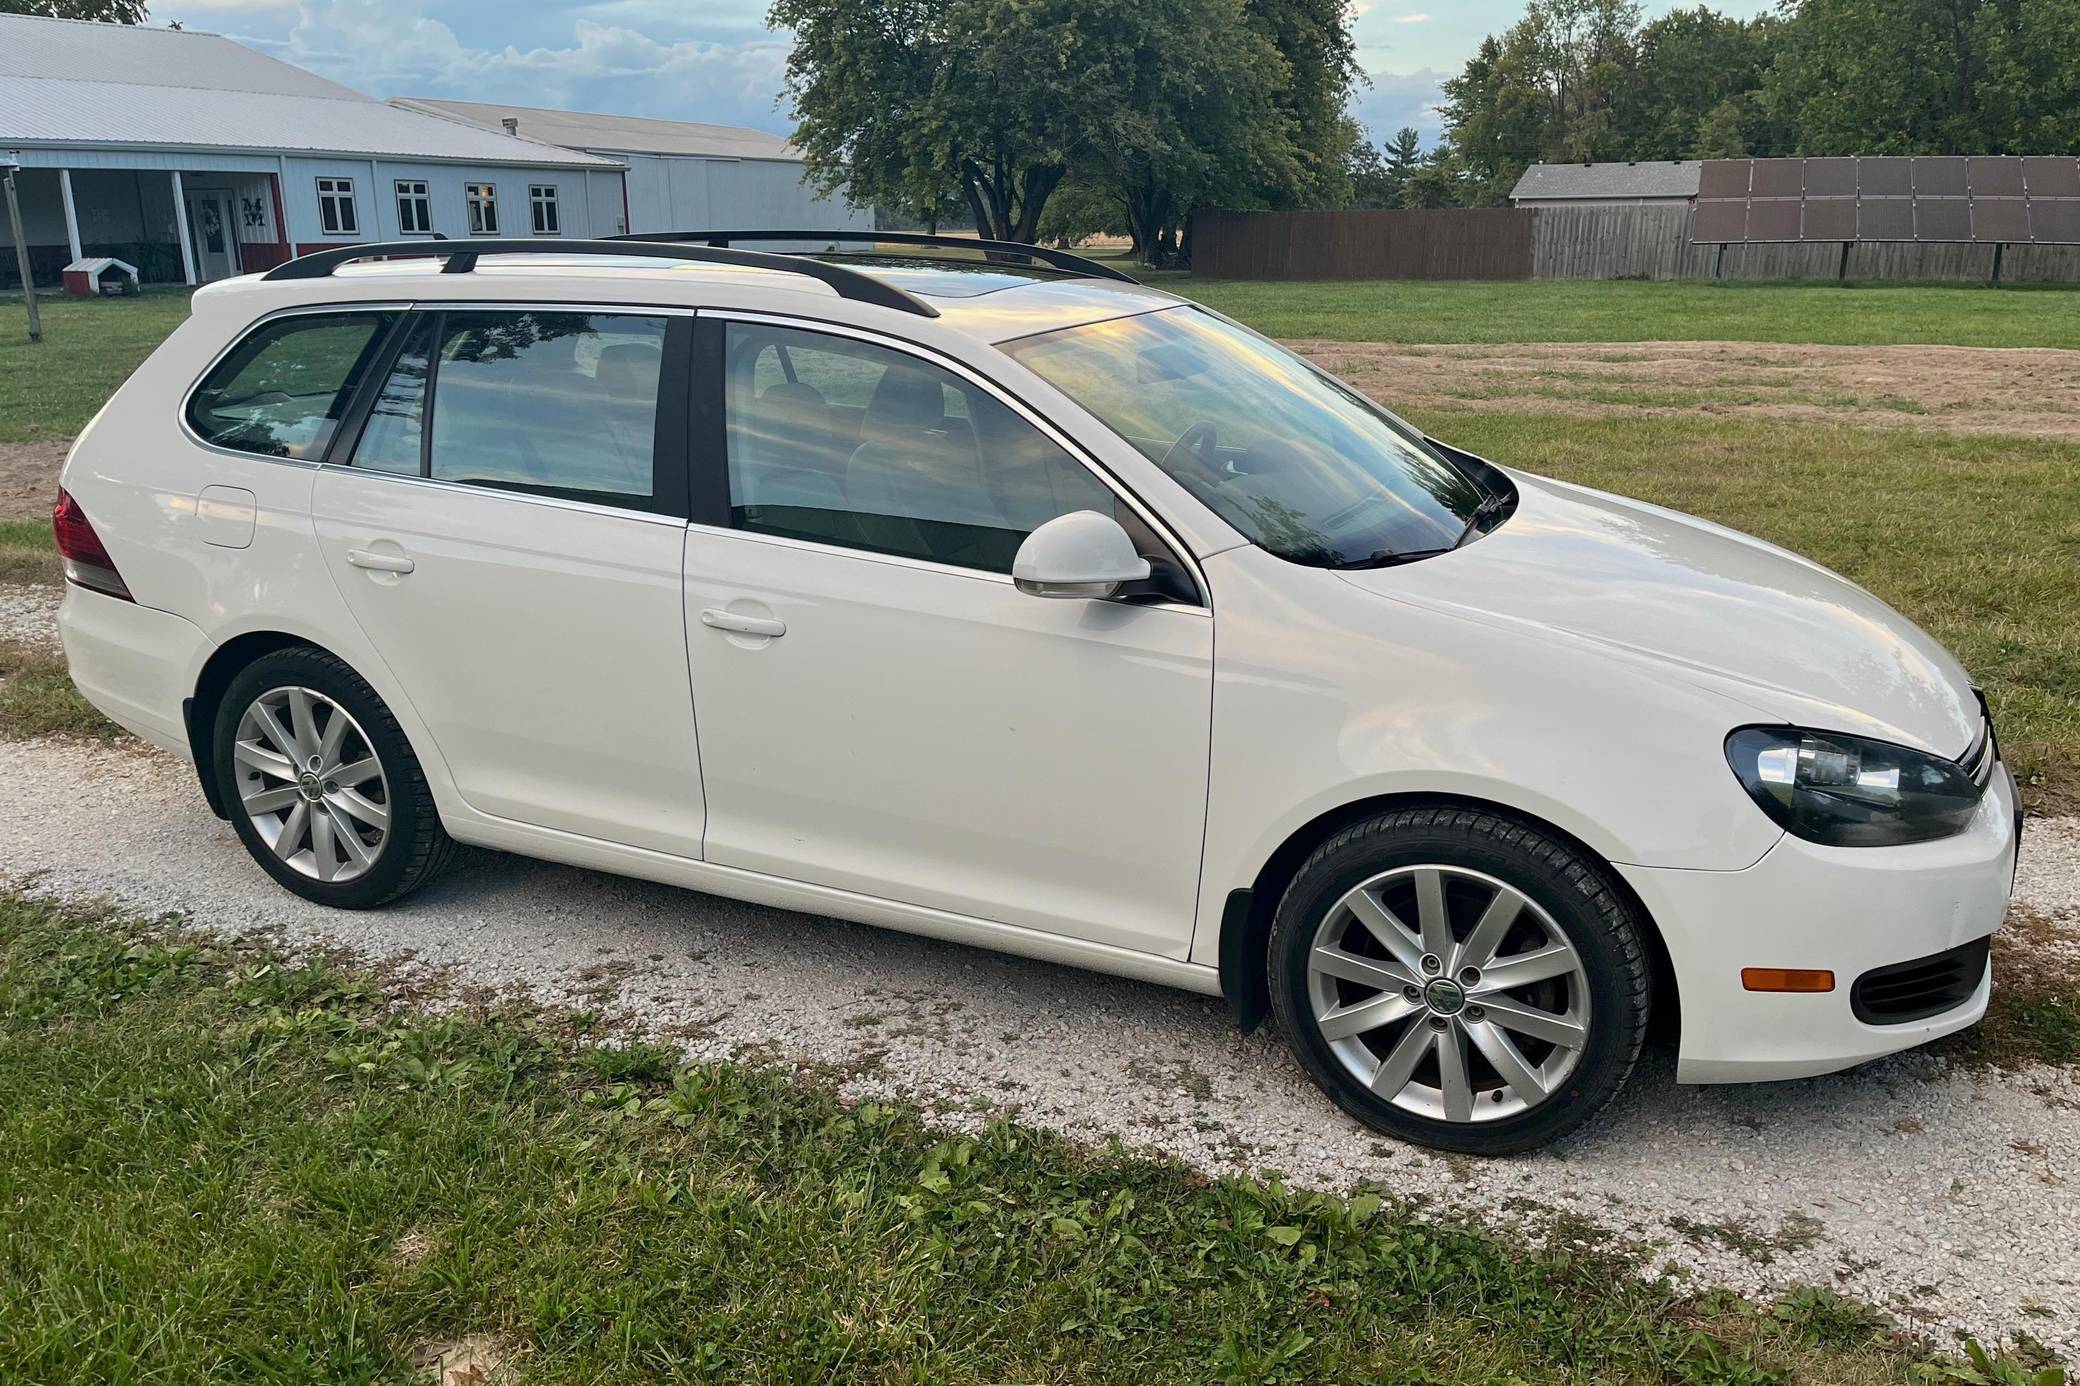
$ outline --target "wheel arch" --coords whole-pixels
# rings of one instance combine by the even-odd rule
[[[264,655],[291,648],[311,648],[338,659],[342,657],[316,640],[278,630],[259,630],[243,633],[227,641],[211,654],[199,670],[193,692],[182,706],[193,761],[208,805],[217,818],[229,820],[229,811],[216,775],[212,738],[221,700],[234,677]]]
[[[1222,993],[1244,1034],[1249,1033],[1270,1013],[1268,939],[1279,899],[1310,854],[1323,842],[1354,823],[1389,812],[1422,807],[1456,808],[1481,812],[1514,821],[1560,841],[1601,869],[1615,893],[1628,903],[1640,921],[1652,971],[1655,1029],[1674,1037],[1680,1032],[1680,992],[1660,925],[1629,882],[1601,854],[1573,834],[1543,818],[1514,807],[1469,796],[1432,792],[1375,795],[1328,809],[1293,832],[1270,854],[1249,887],[1231,891],[1223,905],[1218,946],[1218,966]]]

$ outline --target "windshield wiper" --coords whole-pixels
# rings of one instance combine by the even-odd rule
[[[1477,504],[1452,548],[1457,549],[1470,540],[1478,530],[1483,520],[1499,516],[1510,503],[1511,497],[1506,493],[1495,493],[1487,496]]]
[[[1396,552],[1379,551],[1367,557],[1340,561],[1330,565],[1332,569],[1340,571],[1387,568],[1431,557],[1451,551],[1450,546],[1429,548]]]

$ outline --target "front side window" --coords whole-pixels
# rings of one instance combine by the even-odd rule
[[[1464,534],[1484,495],[1465,474],[1377,406],[1273,343],[1194,307],[1180,307],[1046,332],[1004,344],[1003,349],[1102,420],[1253,542],[1288,561],[1320,567],[1378,566],[1452,547]]]
[[[552,185],[530,185],[530,203],[533,232],[537,235],[560,235],[560,217],[557,186]]]
[[[326,234],[358,234],[358,218],[355,205],[352,180],[347,178],[317,178],[316,183],[321,229]]]
[[[640,509],[651,508],[654,498],[654,446],[666,318],[609,313],[456,311],[427,315],[410,327],[356,449],[352,465],[444,481]]]
[[[398,221],[400,234],[427,234],[432,232],[428,184],[421,180],[397,180],[396,185]]]
[[[879,345],[789,328],[731,322],[727,328],[727,444],[732,526],[737,528],[1006,574],[1024,537],[1047,520],[1081,509],[1116,515],[1117,499],[1091,472],[993,396],[939,367]]]
[[[320,460],[395,314],[370,312],[296,314],[261,325],[212,368],[187,404],[187,421],[202,439],[218,446],[261,455]]]
[[[497,235],[499,230],[495,185],[487,183],[465,183],[465,190],[470,234]]]

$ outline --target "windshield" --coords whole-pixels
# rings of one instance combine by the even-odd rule
[[[1465,475],[1374,404],[1275,344],[1197,308],[1183,307],[1066,328],[1005,343],[1001,348],[1109,425],[1258,545],[1289,561],[1323,567],[1373,566],[1452,547],[1465,533],[1484,495]]]

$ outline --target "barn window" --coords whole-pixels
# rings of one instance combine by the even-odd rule
[[[561,230],[557,187],[553,185],[531,185],[529,191],[533,233],[537,235],[559,235]]]
[[[397,180],[396,185],[398,223],[400,234],[427,234],[432,232],[428,183],[420,180]]]
[[[477,235],[497,235],[499,231],[495,185],[488,183],[466,183],[465,187],[470,233]]]
[[[358,224],[352,180],[348,178],[317,178],[316,182],[321,228],[325,234],[358,234]]]

